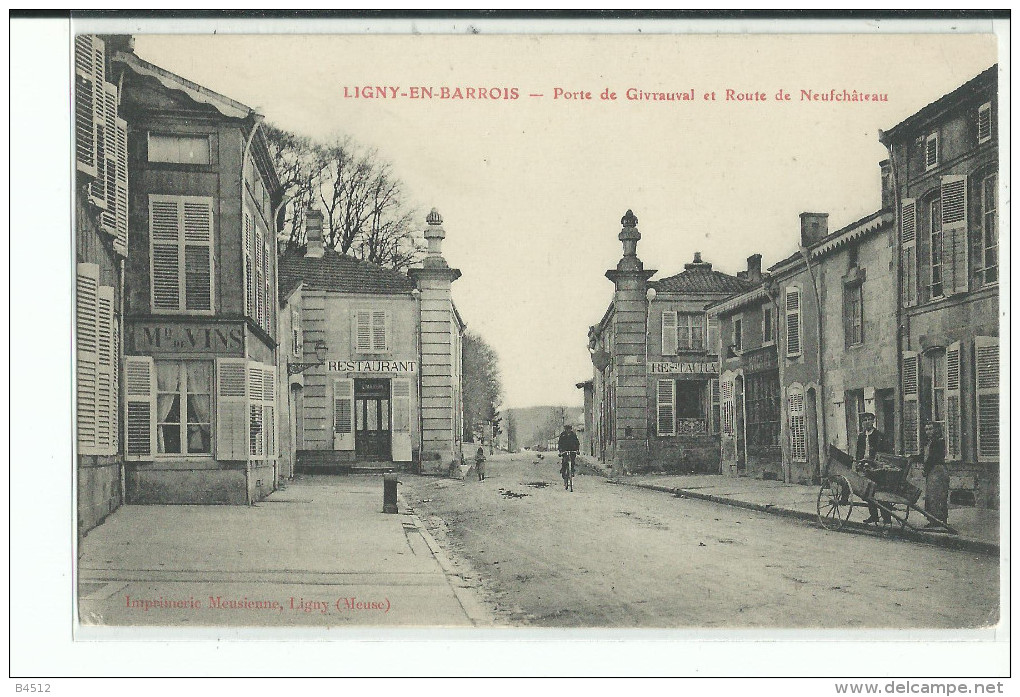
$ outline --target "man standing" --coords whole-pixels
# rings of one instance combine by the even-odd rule
[[[875,480],[877,473],[876,458],[879,452],[887,452],[887,448],[884,434],[875,427],[876,419],[875,414],[870,412],[860,413],[861,432],[858,434],[855,453],[855,458],[861,473]],[[880,510],[874,503],[869,503],[869,518],[864,521],[865,524],[878,523]],[[887,525],[891,522],[888,513],[881,511],[882,518]],[[875,483],[881,486],[880,480]]]
[[[945,460],[946,450],[946,444],[938,424],[929,421],[925,426],[926,444],[923,459],[923,473],[925,477],[925,508],[932,516],[945,523],[948,517],[949,473]],[[929,521],[925,528],[942,528],[943,526]]]

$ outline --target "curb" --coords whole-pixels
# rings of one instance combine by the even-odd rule
[[[691,490],[652,484],[622,481],[618,479],[607,479],[610,483],[668,493],[680,498],[699,499],[716,503],[785,517],[817,522],[817,515],[809,512],[783,508],[769,504],[758,504]],[[896,538],[948,548],[1000,556],[1000,544],[976,539],[949,535],[920,533],[905,529],[898,529],[893,533]],[[860,523],[847,522],[842,530],[859,534],[874,534],[875,529]]]

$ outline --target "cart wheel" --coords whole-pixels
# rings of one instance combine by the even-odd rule
[[[823,484],[819,492],[817,502],[817,511],[819,522],[823,528],[830,530],[839,530],[849,518],[852,508],[851,500],[852,492],[849,481],[844,476],[836,475],[828,478]]]

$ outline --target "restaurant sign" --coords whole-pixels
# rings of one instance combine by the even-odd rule
[[[649,372],[653,374],[689,374],[693,376],[698,375],[718,375],[718,362],[648,362]]]
[[[378,373],[417,374],[417,361],[372,360],[362,361],[349,361],[326,361],[327,370],[333,372],[360,373]]]

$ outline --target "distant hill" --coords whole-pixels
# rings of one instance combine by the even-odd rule
[[[536,407],[518,408],[504,410],[503,429],[507,421],[506,412],[512,412],[516,423],[518,447],[531,447],[558,435],[561,430],[560,409],[564,409],[568,423],[575,427],[584,424],[583,407],[537,406]]]

